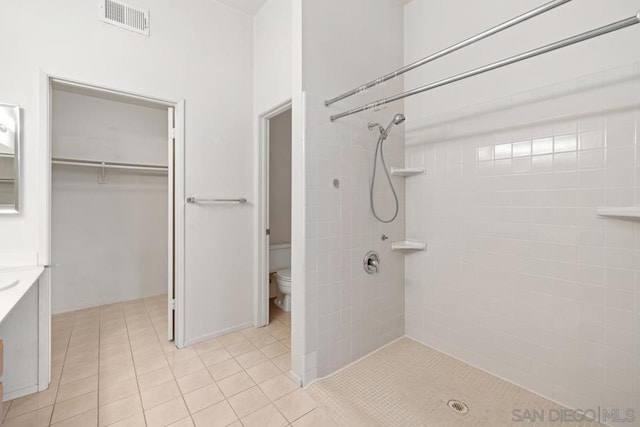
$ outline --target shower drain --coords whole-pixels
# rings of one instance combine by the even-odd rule
[[[447,406],[454,411],[461,414],[466,414],[470,411],[469,410],[468,406],[464,403],[460,401],[456,400],[450,400],[447,402]]]

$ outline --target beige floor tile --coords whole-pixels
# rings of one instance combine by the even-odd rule
[[[243,425],[241,421],[237,421],[233,423],[226,427],[243,427]]]
[[[173,380],[174,377],[169,367],[165,367],[142,375],[138,377],[138,385],[141,392]]]
[[[56,391],[54,388],[50,387],[48,390],[23,397],[13,400],[10,406],[7,410],[6,419],[12,418],[53,405],[55,401]]]
[[[120,382],[126,379],[135,378],[136,374],[132,363],[127,364],[123,364],[120,368],[114,367],[107,371],[100,372],[99,377],[99,383],[109,384],[116,382]]]
[[[200,388],[208,385],[214,383],[214,381],[208,370],[204,369],[184,376],[177,379],[178,385],[182,394],[185,394]]]
[[[198,358],[189,358],[191,359],[184,360],[171,365],[171,369],[175,377],[179,378],[184,376],[201,370],[205,368],[205,366],[202,361]]]
[[[149,410],[145,411],[145,419],[146,417],[148,427],[161,427],[166,426],[189,416],[189,413],[182,397],[178,397],[153,408]]]
[[[223,400],[217,404],[209,407],[193,415],[192,416],[194,422],[197,427],[225,427],[237,420],[237,417],[233,410],[227,401]]]
[[[236,357],[249,352],[257,349],[251,342],[247,341],[243,341],[236,344],[233,344],[227,347],[226,348],[229,353],[234,357]]]
[[[133,361],[132,356],[130,352],[125,352],[114,355],[108,356],[101,356],[99,362],[100,368],[100,372],[104,372],[112,370],[120,366],[125,365],[131,365]]]
[[[188,348],[176,349],[165,353],[167,359],[170,364],[172,364],[186,360],[198,356],[198,354],[192,347],[186,347]]]
[[[272,320],[269,325],[265,326],[264,328],[267,332],[272,333],[272,332],[282,328],[286,328],[287,326],[283,323],[278,320]]]
[[[51,422],[56,423],[89,411],[97,408],[97,390],[89,393],[66,400],[55,404]]]
[[[279,342],[273,343],[259,349],[269,360],[282,355],[289,352],[289,348]]]
[[[3,408],[3,412],[0,415],[0,425],[1,427],[2,423],[6,417],[8,411],[11,405],[12,401],[6,401],[8,402],[4,402]]]
[[[214,383],[183,395],[184,399],[191,414],[193,414],[205,408],[221,401],[225,398],[219,387]]]
[[[263,382],[280,374],[281,370],[273,363],[270,361],[266,361],[248,369],[246,371],[249,375],[257,384]]]
[[[275,342],[278,340],[272,336],[272,335],[265,331],[261,333],[256,335],[247,337],[252,344],[257,347],[262,347]]]
[[[286,353],[282,355],[275,358],[271,360],[281,371],[286,372],[290,370],[291,368],[291,355],[290,353]]]
[[[97,409],[93,409],[93,410],[83,413],[62,421],[58,423],[51,424],[52,427],[93,427],[97,426],[98,418],[98,413]]]
[[[45,427],[49,426],[53,409],[53,405],[52,405],[12,418],[6,419],[2,425],[4,427]]]
[[[289,337],[280,341],[279,342],[289,349],[290,352],[291,346],[291,337]]]
[[[99,391],[99,406],[103,406],[125,398],[139,393],[138,385],[136,378],[129,378],[119,382],[103,384],[103,378],[100,378]]]
[[[169,425],[169,427],[193,427],[194,425],[193,421],[191,417],[187,417]]]
[[[158,350],[154,348],[148,350],[146,350],[132,354],[132,358],[135,364],[136,363],[140,363],[148,359],[156,357],[163,354],[163,352],[158,352]]]
[[[175,381],[171,381],[145,391],[141,393],[141,397],[143,408],[145,411],[173,399],[181,396],[181,393],[176,382]]]
[[[285,395],[290,393],[300,387],[285,374],[281,374],[260,384],[259,385],[262,390],[267,396],[270,400],[274,401]]]
[[[235,395],[229,398],[228,401],[239,418],[241,418],[271,403],[258,386],[255,386],[251,388]]]
[[[98,390],[98,375],[88,377],[65,384],[59,386],[56,398],[56,402],[60,402],[92,392]]]
[[[263,353],[259,350],[255,350],[237,357],[236,360],[244,369],[247,369],[262,363],[266,361],[267,359]]]
[[[243,371],[223,379],[218,382],[219,387],[227,398],[243,391],[255,385],[253,381],[246,372]]]
[[[139,413],[142,413],[142,406],[139,394],[136,394],[99,407],[99,424],[101,427],[110,425],[118,421],[123,420]]]
[[[218,339],[223,346],[227,347],[231,345],[240,343],[247,340],[241,333],[237,332],[229,334],[219,337]]]
[[[279,328],[281,329],[274,330],[271,334],[276,340],[281,341],[291,336],[291,333],[289,328]]]
[[[244,427],[283,427],[288,425],[288,421],[273,405],[269,405],[241,419],[241,421]]]
[[[216,338],[215,338],[193,345],[192,347],[199,355],[205,354],[211,351],[219,349],[223,347],[222,343]]]
[[[109,427],[146,427],[146,421],[143,413],[141,412],[134,415],[121,420],[108,426]]]
[[[274,404],[289,422],[293,422],[307,413],[316,408],[317,405],[314,399],[303,390],[299,389],[275,401]]]
[[[84,378],[98,374],[98,364],[97,360],[85,364],[74,366],[69,366],[65,363],[60,383],[64,384],[78,380]]]
[[[163,354],[158,354],[157,356],[135,363],[135,370],[137,377],[153,371],[169,366],[167,361]]]
[[[206,366],[212,366],[232,358],[231,354],[224,348],[212,350],[204,354],[200,355],[200,358]]]
[[[326,411],[320,408],[316,408],[292,423],[292,427],[337,427],[337,425],[330,417]]]
[[[209,367],[208,368],[209,371],[214,380],[218,381],[234,374],[242,371],[242,367],[233,359],[229,359],[225,361]]]

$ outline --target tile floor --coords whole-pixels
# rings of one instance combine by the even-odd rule
[[[52,384],[46,391],[14,400],[5,404],[4,427],[75,426],[266,426],[324,426],[332,424],[323,409],[287,375],[290,369],[290,315],[272,306],[271,325],[260,329],[250,328],[179,350],[166,340],[166,295],[61,314],[53,317],[52,334]]]
[[[584,421],[574,422],[561,422],[547,418],[565,408],[544,398],[405,337],[389,345],[331,376],[313,383],[306,391],[321,405],[323,411],[340,425],[352,427],[387,426],[456,426],[465,427],[486,426],[490,427],[507,426],[548,426],[569,425],[573,427],[584,426],[603,426],[597,422]],[[547,417],[544,421],[537,420],[533,422],[513,419],[513,409],[544,411]],[[447,406],[447,402],[452,399],[463,401],[470,409],[464,415],[454,411]]]

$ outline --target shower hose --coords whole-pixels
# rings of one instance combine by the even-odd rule
[[[382,223],[392,223],[396,218],[399,211],[399,205],[398,198],[387,167],[384,156],[383,145],[386,138],[384,135],[381,135],[378,140],[375,153],[373,171],[370,188],[370,204],[371,210],[375,218]],[[374,188],[376,177],[378,153],[390,187],[395,201],[395,212],[391,219],[383,219],[379,217],[376,211],[374,201]]]

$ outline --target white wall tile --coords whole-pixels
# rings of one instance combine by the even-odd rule
[[[596,216],[596,207],[634,205],[640,192],[636,184],[640,158],[635,155],[640,107],[640,74],[634,65],[631,81],[588,90],[587,78],[554,86],[554,93],[564,94],[552,102],[544,99],[545,89],[531,92],[506,115],[501,114],[505,100],[425,118],[431,133],[411,130],[411,159],[435,158],[435,173],[407,185],[407,235],[425,235],[430,250],[406,262],[406,334],[566,404],[623,407],[635,398],[640,405],[640,346],[637,342],[640,323],[640,224]],[[452,168],[439,169],[438,159],[450,159],[449,153],[474,150],[475,160],[466,155],[466,175],[459,182],[451,177]],[[469,339],[460,339],[444,332],[450,324],[469,332]],[[467,134],[462,141],[451,129],[460,124]],[[631,97],[620,88],[620,84],[635,94]],[[473,334],[485,338],[483,343],[473,339]],[[605,79],[602,75],[591,80]]]

